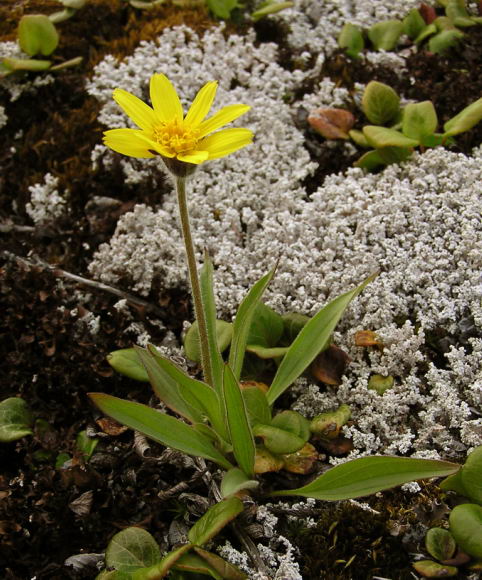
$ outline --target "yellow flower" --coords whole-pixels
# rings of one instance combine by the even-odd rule
[[[113,95],[114,100],[134,122],[140,129],[125,128],[109,130],[104,133],[104,143],[113,150],[125,155],[141,158],[150,158],[161,154],[168,167],[176,160],[197,165],[205,161],[225,156],[251,143],[253,135],[250,130],[242,128],[231,128],[213,132],[234,120],[249,110],[251,106],[240,104],[226,106],[209,118],[205,119],[213,102],[217,88],[217,81],[208,82],[197,94],[188,112],[185,116],[177,92],[164,74],[154,74],[150,81],[150,96],[152,108],[137,97],[122,89],[115,89]]]

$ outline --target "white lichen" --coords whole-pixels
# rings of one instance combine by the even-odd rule
[[[36,225],[42,225],[53,224],[64,215],[67,209],[66,200],[67,191],[60,195],[58,188],[59,184],[59,179],[48,173],[44,175],[44,183],[38,183],[28,187],[31,195],[30,200],[26,205],[26,211],[29,216]]]

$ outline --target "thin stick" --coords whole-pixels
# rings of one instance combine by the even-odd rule
[[[193,242],[191,233],[186,196],[185,183],[185,178],[177,176],[175,179],[178,198],[179,211],[182,231],[184,240],[193,300],[195,315],[198,325],[200,340],[200,347],[202,367],[205,380],[209,385],[213,386],[213,379],[211,363],[209,352],[209,347],[205,314],[202,299]]]
[[[161,316],[164,312],[156,306],[136,296],[112,286],[74,274],[54,266],[38,258],[34,261],[28,259],[6,251],[4,254],[7,258],[12,258],[30,268],[35,267],[39,267],[50,272],[56,277],[64,278],[114,295],[126,300],[134,305],[142,307],[149,311]]]

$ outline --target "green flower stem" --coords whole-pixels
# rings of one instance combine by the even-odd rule
[[[189,220],[189,216],[186,197],[185,182],[185,178],[177,176],[175,178],[181,224],[185,247],[194,306],[195,315],[198,325],[200,340],[201,361],[205,380],[209,385],[213,386],[213,379],[211,361],[209,355],[209,348],[206,321],[201,292],[196,261]]]

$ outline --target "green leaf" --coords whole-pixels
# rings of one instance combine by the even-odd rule
[[[26,59],[11,58],[5,57],[2,61],[3,66],[9,71],[13,72],[18,71],[41,71],[49,69],[52,63],[48,60]]]
[[[371,26],[368,31],[368,36],[376,50],[381,50],[390,51],[395,48],[403,31],[403,25],[401,21],[397,20],[389,20],[387,21],[377,23]]]
[[[251,425],[258,423],[265,424],[270,424],[271,420],[271,410],[267,400],[266,395],[261,389],[256,386],[248,384],[242,384],[242,393]]]
[[[403,116],[402,131],[405,136],[414,139],[420,143],[422,142],[423,138],[431,135],[436,131],[438,123],[437,115],[434,107],[432,101],[425,101],[417,103],[409,104],[403,109]]]
[[[356,297],[377,274],[372,274],[360,286],[336,298],[318,312],[304,327],[298,335],[283,358],[267,394],[268,403],[272,404],[304,371],[319,353],[328,346],[333,332],[344,311],[352,299]]]
[[[32,15],[25,15],[21,18],[18,29],[18,39],[20,47],[28,56],[33,56],[39,53],[46,56],[51,54],[57,46],[59,41],[59,37],[54,25],[47,16],[40,14],[34,14]]]
[[[283,333],[283,318],[268,306],[261,302],[258,302],[255,308],[253,318],[248,332],[247,343],[264,347],[273,347],[277,345]]]
[[[382,125],[396,118],[400,112],[400,98],[394,90],[386,84],[375,81],[371,81],[366,87],[362,99],[362,108],[364,113],[368,120],[377,125]]]
[[[219,531],[242,512],[244,507],[242,501],[236,497],[230,497],[212,506],[208,510],[196,523],[190,530],[188,534],[189,541],[196,546],[202,546],[217,535]]]
[[[306,442],[307,442],[311,435],[310,428],[310,422],[298,412],[290,410],[286,410],[279,413],[272,419],[271,424],[273,426],[296,435]]]
[[[349,133],[350,138],[360,147],[369,148],[370,146],[367,140],[362,131],[356,130],[350,130]]]
[[[456,45],[459,41],[464,35],[461,31],[456,29],[452,30],[444,30],[435,35],[429,40],[428,47],[429,51],[436,54],[441,54],[445,53],[448,49]]]
[[[192,378],[170,360],[162,356],[153,345],[148,345],[147,349],[154,358],[161,369],[170,379],[176,383],[181,395],[191,407],[197,409],[208,418],[211,424],[220,437],[227,440],[228,436],[224,418],[224,409],[221,405],[221,400],[212,388],[205,383]]]
[[[194,321],[187,331],[184,337],[183,344],[186,357],[191,360],[198,363],[201,363],[200,341],[198,325],[197,321]],[[214,325],[217,342],[217,347],[218,353],[224,352],[231,342],[233,331],[233,327],[232,323],[221,320],[215,319]],[[209,355],[212,355],[211,350]]]
[[[230,351],[229,364],[237,380],[239,380],[244,358],[248,336],[252,321],[257,306],[262,296],[273,276],[277,267],[275,267],[252,287],[241,303],[238,309],[233,328],[233,336]]]
[[[161,356],[155,357],[152,352],[140,347],[135,347],[137,353],[140,360],[144,366],[149,378],[154,391],[161,401],[168,407],[191,422],[201,422],[203,415],[203,409],[197,400],[194,405],[187,402],[183,396],[178,381],[172,377],[170,373],[166,372],[165,368],[162,364],[162,360]]]
[[[422,43],[425,39],[437,33],[438,30],[436,25],[432,21],[432,23],[426,26],[420,33],[414,41],[416,45],[418,45]]]
[[[343,49],[349,57],[354,59],[358,58],[360,53],[364,48],[364,42],[363,35],[359,27],[351,23],[347,22],[344,25],[338,37],[338,45]]]
[[[478,559],[482,559],[482,506],[475,504],[462,504],[455,507],[451,512],[449,516],[449,520],[450,532],[454,538],[458,546],[465,552],[471,556]]]
[[[418,141],[410,138],[395,130],[379,126],[372,125],[363,126],[363,132],[370,145],[378,149],[388,147],[399,147],[406,148],[415,147],[418,145]]]
[[[89,461],[93,454],[99,442],[99,439],[90,437],[87,436],[87,431],[83,430],[78,433],[76,440],[76,447],[83,455],[84,461]]]
[[[281,345],[290,345],[306,324],[310,319],[310,317],[303,314],[298,313],[294,312],[290,312],[282,316],[283,324],[283,334],[281,340]]]
[[[423,30],[425,28],[426,24],[418,9],[414,8],[408,14],[402,21],[403,25],[403,31],[409,38],[413,40],[417,38]]]
[[[132,572],[128,578],[122,579],[116,577],[116,580],[157,580],[165,577],[168,573],[184,555],[192,548],[192,544],[184,544],[168,553],[158,562],[149,567],[138,569]]]
[[[404,161],[410,157],[412,150],[406,147],[387,146],[377,149],[377,151],[384,165],[389,165],[395,163],[399,163]]]
[[[461,473],[462,470],[459,470],[458,472],[445,478],[439,485],[440,489],[444,491],[453,491],[462,496],[468,497],[468,493],[463,486],[462,482]]]
[[[194,574],[199,575],[203,578],[209,577],[218,580],[223,580],[223,577],[205,560],[199,555],[190,551],[189,553],[184,554],[178,559],[173,568],[180,571]]]
[[[151,535],[145,529],[134,527],[129,527],[114,535],[107,548],[105,555],[105,562],[107,567],[126,572],[132,572],[140,568],[151,566],[158,562],[161,557],[159,547],[157,543]]]
[[[462,484],[468,498],[470,498],[474,503],[482,504],[482,445],[480,445],[471,452],[468,457],[460,472]]]
[[[367,152],[358,159],[354,164],[354,166],[364,169],[368,171],[372,171],[382,166],[386,165],[380,154],[378,150],[373,150]]]
[[[425,578],[444,578],[456,576],[458,573],[458,569],[453,566],[445,565],[429,560],[420,560],[412,564],[415,570]]]
[[[350,499],[365,496],[419,479],[445,476],[456,472],[461,467],[456,464],[444,461],[394,457],[390,456],[375,456],[356,459],[337,466],[327,471],[306,486],[292,490],[288,490],[272,493],[272,495],[292,495],[332,501]]]
[[[455,553],[457,547],[454,539],[448,530],[436,527],[428,530],[425,539],[425,545],[427,550],[431,556],[438,560],[443,561],[451,559]]]
[[[128,348],[114,351],[108,354],[106,358],[111,367],[118,372],[132,379],[144,382],[149,382],[149,377],[144,366],[141,361],[137,353],[135,348]]]
[[[240,6],[236,0],[206,0],[207,5],[209,9],[216,17],[227,20],[231,17],[231,12],[236,8]]]
[[[266,16],[279,12],[294,5],[294,3],[289,1],[279,2],[269,1],[262,4],[256,11],[251,14],[251,19],[255,22]]]
[[[301,449],[305,445],[306,441],[297,435],[279,428],[268,425],[257,424],[253,428],[253,433],[255,436],[263,439],[263,444],[270,452],[278,455],[281,454],[288,454],[293,453]]]
[[[144,434],[148,437],[164,445],[174,448],[191,455],[203,457],[217,463],[226,469],[233,467],[229,461],[215,448],[207,437],[179,420],[141,404],[124,400],[108,395],[100,393],[89,393],[89,396],[101,411],[123,424]]]
[[[289,348],[290,347],[272,347],[272,348],[261,346],[254,344],[248,344],[246,347],[246,351],[254,354],[260,358],[265,360],[270,359],[277,358],[281,357],[285,355]]]
[[[232,337],[232,324],[227,322],[216,319],[216,307],[213,289],[214,285],[213,274],[214,269],[212,261],[206,251],[204,257],[204,264],[201,270],[200,277],[201,297],[204,309],[208,342],[209,358],[211,363],[213,379],[213,387],[217,393],[221,393],[223,381],[223,368],[224,364],[221,354],[230,344]],[[196,345],[199,349],[199,331],[197,328],[197,341]]]
[[[221,492],[224,498],[235,494],[242,490],[258,488],[259,482],[250,478],[240,469],[238,467],[231,469],[225,473],[221,482]]]
[[[250,476],[254,475],[253,467],[254,469],[255,448],[253,436],[247,414],[245,402],[240,387],[236,378],[228,365],[225,365],[223,381],[223,392],[225,404],[227,422],[234,455],[241,469]]]
[[[33,420],[27,404],[23,399],[15,397],[4,399],[0,404],[0,442],[11,442],[33,433],[32,428]]]
[[[247,580],[248,577],[235,566],[229,563],[219,556],[198,547],[194,547],[195,552],[216,571],[222,580]]]
[[[444,124],[444,136],[451,136],[459,134],[469,130],[472,128],[482,120],[482,98],[479,99],[465,108]]]
[[[453,22],[455,26],[466,27],[474,26],[475,24],[466,8],[464,0],[449,0],[445,10],[447,17]]]

